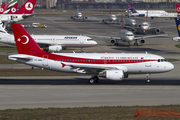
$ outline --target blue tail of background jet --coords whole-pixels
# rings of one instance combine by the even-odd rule
[[[177,31],[180,38],[180,18],[174,18],[176,23],[177,29]]]
[[[128,9],[129,10],[133,13],[137,13],[137,11],[129,5],[129,3],[126,4]]]

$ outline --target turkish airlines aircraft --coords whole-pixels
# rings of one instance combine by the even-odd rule
[[[28,17],[35,15],[33,14],[32,14],[36,1],[37,0],[27,0],[21,8],[17,11],[13,13],[9,14],[2,14],[0,17],[1,21],[5,22],[10,21],[14,21],[14,22],[18,21],[23,20]]]
[[[52,52],[63,50],[61,49],[66,49],[68,47],[76,47],[81,48],[81,52],[83,47],[92,47],[96,45],[98,43],[91,38],[86,36],[76,35],[31,35],[33,39],[37,42],[39,46],[43,48],[43,50],[48,51],[54,51]],[[0,42],[4,43],[9,44],[15,45],[14,35],[12,35],[6,32],[2,26],[3,25],[0,25]]]
[[[0,13],[1,15],[4,11],[5,7],[5,3],[2,3],[0,6]]]
[[[55,53],[49,53],[42,50],[33,39],[25,30],[20,24],[12,24],[12,27],[15,38],[18,54],[8,56],[8,59],[28,65],[46,69],[65,72],[72,72],[86,74],[91,74],[92,76],[88,82],[93,83],[98,82],[100,76],[105,77],[110,80],[120,81],[129,76],[127,75],[131,73],[138,74],[147,74],[148,79],[149,81],[149,75],[153,73],[159,73],[171,71],[174,67],[174,65],[169,62],[167,62],[163,57],[156,55],[152,54],[128,53],[130,54],[122,53]]]

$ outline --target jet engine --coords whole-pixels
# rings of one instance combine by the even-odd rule
[[[58,51],[62,50],[62,46],[58,45],[53,45],[55,46],[49,46],[49,51]]]
[[[112,39],[109,41],[113,44],[116,42],[114,41],[116,40]]]
[[[101,75],[100,73],[99,77],[104,77],[110,80],[121,81],[122,81],[124,77],[124,73],[123,70],[108,70],[104,71]]]
[[[134,28],[132,28],[131,31],[135,34],[136,33],[136,29]]]
[[[141,39],[143,40],[140,40],[140,43],[143,44],[145,43],[145,40]]]
[[[158,28],[155,29],[155,34],[158,34],[162,31]]]

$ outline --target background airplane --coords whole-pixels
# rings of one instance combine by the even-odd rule
[[[17,11],[17,7],[18,5],[17,0],[11,0],[5,8],[3,14],[12,14],[16,12]]]
[[[42,50],[49,51],[54,51],[52,52],[63,50],[61,49],[66,49],[68,47],[76,47],[81,48],[81,52],[83,47],[92,47],[96,45],[98,43],[91,38],[86,36],[76,35],[31,35],[33,39],[37,42],[40,47],[44,49]],[[15,35],[8,34],[2,27],[2,25],[0,25],[0,42],[4,43],[9,44],[15,45],[14,36]]]
[[[177,29],[177,30],[179,37],[173,37],[172,40],[176,41],[176,42],[180,40],[180,18],[174,18],[175,20],[176,25]]]
[[[144,44],[145,42],[144,38],[150,38],[163,36],[167,36],[169,34],[154,35],[149,36],[145,36],[135,37],[133,33],[134,32],[129,31],[124,29],[123,22],[123,20],[122,21],[122,30],[119,31],[119,35],[120,37],[105,36],[93,35],[89,35],[85,34],[88,36],[96,37],[109,38],[110,38],[110,42],[115,45],[118,45],[118,41],[121,40],[123,42],[127,42],[130,47],[130,43],[133,42],[134,42],[134,46],[138,46],[138,42],[136,41],[140,40],[140,44]],[[123,18],[123,17],[122,15],[122,20]]]
[[[42,50],[33,39],[25,30],[20,24],[12,24],[12,27],[16,43],[18,54],[13,55],[9,55],[8,58],[10,60],[37,67],[52,70],[66,72],[72,72],[86,74],[91,74],[92,76],[89,80],[90,83],[94,83],[99,81],[99,77],[104,77],[110,80],[120,81],[129,76],[127,75],[131,73],[136,74],[146,74],[149,81],[149,75],[153,73],[158,73],[167,72],[173,69],[174,65],[169,62],[168,62],[162,57],[157,55],[144,53],[145,54],[135,53],[131,54],[123,53],[122,54],[118,53],[53,53],[49,53]]]
[[[75,15],[76,16],[71,16],[71,19],[75,20],[76,19],[77,19],[82,20],[80,19],[84,20],[88,18],[87,16],[83,16],[81,12],[80,13],[77,5],[77,11]]]
[[[163,10],[148,10],[148,17],[151,17],[151,19],[156,18],[173,18],[178,17],[179,14],[175,13],[169,13]],[[127,5],[128,9],[129,10],[125,12],[127,12],[129,16],[133,16],[146,17],[146,10],[136,10],[132,8],[128,3]]]
[[[103,19],[102,22],[102,23],[107,24],[109,22],[114,23],[118,21],[117,18],[118,17],[114,14],[111,14],[111,5],[109,5],[109,11],[110,9],[109,14],[107,19]]]
[[[0,13],[1,15],[4,11],[5,7],[5,3],[2,3],[0,6]]]
[[[7,22],[7,21],[11,22],[15,22],[26,19],[27,18],[31,16],[34,16],[33,12],[36,1],[37,0],[27,0],[19,10],[14,13],[8,14],[2,14],[0,17],[0,18],[2,22]]]

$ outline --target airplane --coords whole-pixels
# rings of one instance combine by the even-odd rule
[[[121,40],[123,42],[128,42],[129,47],[130,45],[130,43],[134,41],[135,41],[134,44],[134,46],[138,46],[138,42],[136,41],[140,40],[140,44],[144,44],[145,42],[144,38],[150,38],[155,37],[166,36],[169,34],[154,35],[149,36],[145,36],[135,37],[132,31],[125,30],[123,24],[123,15],[122,17],[122,30],[119,31],[119,35],[120,37],[105,36],[91,35],[87,35],[86,33],[86,36],[98,37],[105,38],[110,38],[110,43],[114,44],[114,45],[118,46],[118,41]]]
[[[156,18],[174,18],[179,16],[179,14],[175,13],[169,13],[163,10],[149,10],[148,13],[148,17],[151,17],[151,19]],[[127,11],[125,12],[129,12],[127,13],[131,16],[147,17],[146,16],[145,10],[139,11],[141,10],[137,11],[135,9],[131,8]]]
[[[92,75],[88,82],[92,84],[98,82],[99,78],[100,77],[104,77],[110,80],[118,81],[122,81],[124,78],[128,78],[128,74],[146,74],[149,83],[150,81],[150,74],[157,73],[161,73],[171,71],[174,67],[173,63],[168,62],[162,57],[158,55],[145,53],[51,53],[43,51],[28,33],[21,25],[16,23],[12,23],[12,27],[16,43],[18,54],[10,55],[9,54],[8,59],[14,61],[35,67],[56,71],[67,72],[71,72],[84,74],[88,74]]]
[[[31,35],[32,37],[38,44],[41,48],[46,51],[50,51],[55,52],[60,51],[67,48],[68,47],[76,47],[81,48],[81,51],[83,51],[82,48],[87,47],[92,47],[96,45],[98,43],[91,38],[86,36],[78,35]],[[2,26],[2,23],[0,23],[0,42],[1,42],[6,44],[15,45],[14,36],[6,32]]]
[[[125,28],[131,29],[131,31],[135,34],[140,34],[138,33],[143,32],[143,34],[147,34],[147,31],[152,30],[152,34],[158,34],[162,31],[161,30],[160,28],[171,27],[175,25],[167,26],[163,26],[155,27],[151,27],[151,23],[149,22],[148,21],[148,9],[146,13],[147,14],[146,17],[146,21],[141,23],[136,23],[136,20],[131,18],[125,18],[125,22],[126,21],[124,25]]]
[[[176,42],[180,40],[180,18],[174,18],[176,23],[178,33],[179,37],[173,37],[172,40],[176,41]]]
[[[117,18],[115,14],[111,14],[111,5],[109,5],[110,10],[109,13],[108,18],[107,19],[103,19],[102,22],[102,23],[107,24],[108,21],[113,22],[113,23],[117,21]]]
[[[17,7],[18,5],[17,0],[11,0],[5,8],[3,14],[12,14],[16,12],[17,11]]]
[[[0,6],[0,13],[1,15],[4,11],[5,7],[5,3],[2,3]]]
[[[77,12],[76,13],[75,16],[71,16],[71,19],[73,19],[73,20],[78,19],[81,20],[81,19],[84,20],[88,18],[87,16],[83,16],[81,12],[79,12],[78,8],[77,8]],[[78,6],[77,6],[78,7]]]
[[[0,18],[2,22],[8,22],[6,21],[14,22],[18,21],[23,20],[29,17],[33,16],[35,15],[31,12],[33,12],[36,1],[37,0],[27,0],[19,10],[14,13],[10,14],[1,14]]]

